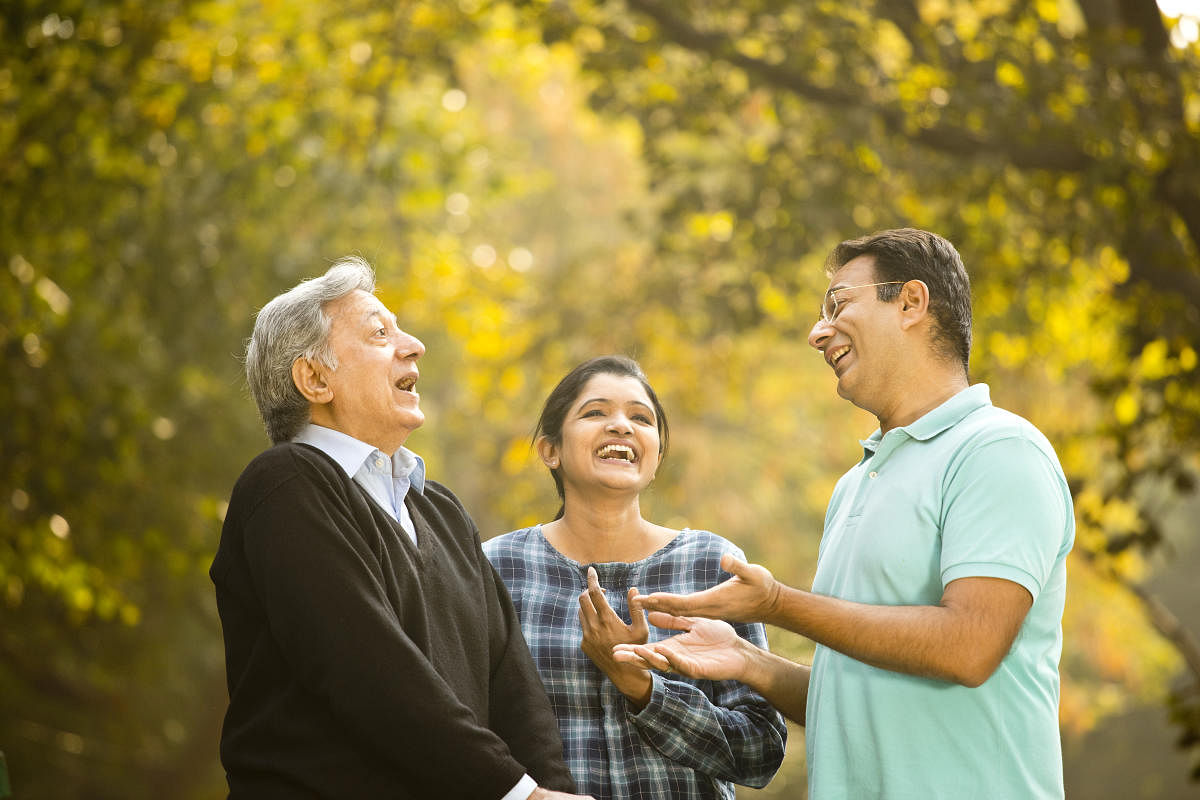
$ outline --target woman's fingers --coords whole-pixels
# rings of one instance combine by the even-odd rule
[[[614,659],[620,662],[632,664],[647,669],[656,669],[664,671],[671,671],[672,667],[671,663],[666,657],[650,646],[633,644],[621,644],[614,647]]]
[[[598,616],[604,617],[615,616],[611,609],[605,596],[607,591],[600,586],[595,568],[589,566],[587,574],[587,593]]]
[[[635,639],[644,642],[648,637],[649,633],[649,629],[645,611],[640,608],[636,603],[636,599],[639,595],[637,587],[631,587],[628,592],[627,597],[631,620],[630,632]]]
[[[625,644],[616,644],[613,650],[613,659],[619,663],[628,664],[643,669],[653,669],[652,665],[634,650],[635,645]]]
[[[585,633],[595,627],[598,618],[598,614],[589,591],[584,591],[578,597],[579,609],[579,617]]]

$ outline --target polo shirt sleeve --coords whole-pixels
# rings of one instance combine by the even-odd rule
[[[941,573],[943,586],[963,577],[992,577],[1012,581],[1026,588],[1036,601],[1062,549],[1068,511],[1059,470],[1044,451],[1025,436],[1015,435],[986,443],[972,449],[947,476],[942,513]]]

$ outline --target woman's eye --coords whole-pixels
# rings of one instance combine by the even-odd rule
[[[583,417],[589,417],[600,416],[604,413],[598,409],[592,409],[584,412]]]

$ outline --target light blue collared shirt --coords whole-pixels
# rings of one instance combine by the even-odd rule
[[[308,423],[292,441],[316,447],[329,456],[388,513],[397,520],[413,542],[417,541],[415,527],[404,501],[410,487],[423,494],[425,479],[425,468],[423,460],[413,452],[401,446],[390,458],[372,445],[365,443],[337,430]]]

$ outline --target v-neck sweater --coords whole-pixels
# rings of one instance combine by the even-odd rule
[[[327,455],[307,444],[277,444],[253,460],[236,483],[211,571],[225,640],[229,702],[220,747],[232,798],[501,798],[526,772],[546,788],[573,791],[554,716],[527,648],[506,589],[482,553],[477,528],[458,500],[446,487],[428,480],[424,493],[409,492],[405,501],[417,531],[417,544]]]

